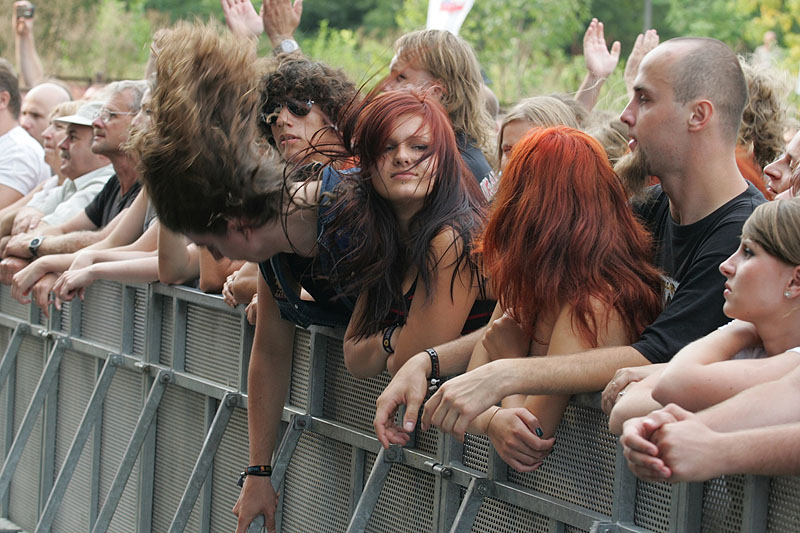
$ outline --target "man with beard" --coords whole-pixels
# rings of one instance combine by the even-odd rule
[[[424,407],[423,428],[433,424],[462,440],[468,424],[478,415],[512,394],[571,394],[603,389],[619,369],[668,361],[681,347],[721,326],[726,320],[722,312],[724,279],[717,266],[736,250],[742,225],[753,209],[765,199],[742,178],[735,161],[736,134],[748,96],[746,83],[734,51],[714,39],[684,38],[664,42],[644,58],[634,84],[635,94],[620,118],[629,126],[632,158],[643,158],[634,168],[639,183],[652,173],[662,182],[648,191],[636,210],[654,237],[656,265],[666,273],[665,309],[633,345],[599,349],[555,357],[510,358],[493,361],[445,383]],[[381,443],[403,442],[401,432],[413,429],[433,363],[428,354],[422,352],[404,365],[378,400],[374,425]],[[536,462],[549,452],[549,445],[534,435],[532,428],[519,428],[528,434],[517,443]],[[459,361],[454,350],[438,349],[441,375],[453,374],[464,369],[469,356]],[[394,427],[393,416],[399,404],[407,404],[403,428]],[[627,182],[630,192],[634,192],[636,180]]]

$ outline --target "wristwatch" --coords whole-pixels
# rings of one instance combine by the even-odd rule
[[[299,45],[294,39],[288,38],[283,40],[282,40],[280,44],[273,49],[273,54],[278,55],[284,53],[290,53],[300,49]]]
[[[41,235],[32,239],[29,245],[29,249],[31,256],[35,258],[38,254],[38,250],[43,241],[45,237]]]

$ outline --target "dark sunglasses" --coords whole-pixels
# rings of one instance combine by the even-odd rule
[[[303,117],[309,114],[314,103],[312,100],[306,100],[304,101],[292,99],[288,99],[283,102],[273,102],[267,101],[262,108],[262,112],[260,118],[269,126],[274,125],[276,122],[282,108],[285,106],[289,112],[298,117]]]

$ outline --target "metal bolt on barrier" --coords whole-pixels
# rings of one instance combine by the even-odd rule
[[[237,393],[228,393],[225,397],[225,404],[229,407],[236,407],[240,401],[241,395]]]

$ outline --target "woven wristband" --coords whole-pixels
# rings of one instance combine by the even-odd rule
[[[240,488],[243,487],[245,477],[251,475],[261,477],[270,477],[272,473],[272,469],[271,465],[257,465],[253,466],[248,466],[245,471],[241,471],[237,484]]]
[[[430,358],[431,362],[431,372],[430,379],[439,381],[440,375],[439,360],[438,353],[432,348],[428,348],[424,351],[426,351]]]

